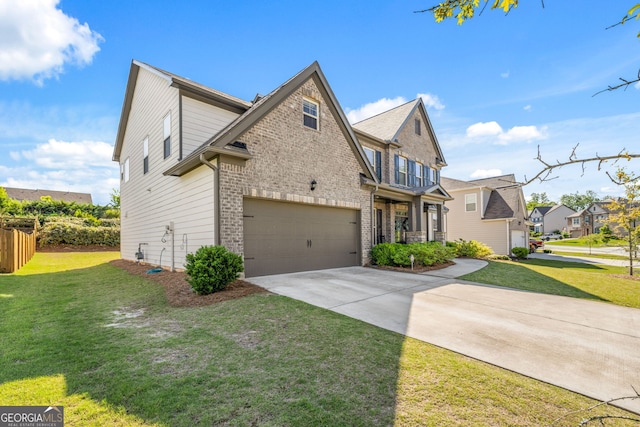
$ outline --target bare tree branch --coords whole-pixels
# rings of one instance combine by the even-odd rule
[[[591,96],[594,97],[599,94],[604,92],[617,90],[618,89],[624,87],[624,91],[625,90],[631,85],[635,83],[640,82],[640,71],[639,69],[637,78],[634,80],[630,80],[630,81],[623,78],[619,78],[623,83],[619,84],[615,86],[608,86],[607,88],[595,93],[595,94]]]
[[[554,420],[553,424],[572,415],[590,411],[602,406],[609,406],[614,403],[619,401],[640,399],[640,394],[632,384],[631,387],[635,393],[634,395],[616,398],[607,401],[603,401],[586,408],[570,412]],[[584,419],[578,426],[584,426],[594,421],[599,421],[601,425],[605,425],[604,422],[605,419],[619,419],[640,422],[640,418],[618,415],[602,415],[598,416],[594,416]]]
[[[640,154],[634,154],[630,153],[624,149],[617,154],[608,156],[601,156],[597,154],[595,157],[579,159],[576,151],[579,145],[577,143],[572,150],[567,161],[561,162],[557,160],[554,164],[549,163],[543,159],[540,150],[540,146],[538,146],[538,154],[535,159],[539,161],[544,166],[534,177],[529,179],[525,175],[525,182],[521,185],[527,185],[535,181],[546,182],[558,178],[557,176],[551,176],[554,170],[572,164],[581,164],[582,170],[582,175],[584,175],[586,168],[586,163],[593,162],[599,163],[597,167],[600,171],[604,163],[610,161],[614,161],[614,164],[621,159],[632,160],[630,159],[640,158]],[[612,180],[612,181],[616,182],[611,176],[607,173]]]

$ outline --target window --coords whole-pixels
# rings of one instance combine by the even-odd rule
[[[365,152],[365,154],[370,163],[373,167],[374,171],[380,181],[382,178],[382,171],[381,156],[381,152],[367,147],[363,147]]]
[[[149,169],[149,149],[148,145],[149,141],[147,136],[143,142],[143,174],[147,173]]]
[[[318,130],[318,124],[319,104],[315,102],[305,98],[303,98],[303,122],[304,126],[314,129]]]
[[[419,119],[415,119],[414,124],[415,128],[415,132],[417,135],[421,135],[421,123]]]
[[[398,182],[396,183],[403,185],[407,185],[407,159],[403,157],[399,156],[398,157]]]
[[[432,185],[431,174],[431,168],[427,166],[425,166],[424,170],[423,179],[426,187],[427,186]]]
[[[423,165],[420,163],[416,163],[415,174],[415,186],[417,187],[421,187],[424,185],[423,180],[422,174],[423,170]]]
[[[477,194],[466,194],[465,197],[465,211],[468,212],[475,212],[477,209]]]
[[[435,169],[434,172],[434,177],[433,177],[435,185],[436,184],[440,184],[440,171],[439,169]]]
[[[580,226],[580,218],[576,217],[577,218],[572,218],[572,225],[575,226]]]
[[[169,112],[165,117],[163,123],[163,129],[164,151],[164,159],[168,158],[171,154],[171,113]]]
[[[125,162],[122,167],[122,176],[123,180],[125,183],[129,181],[129,159],[128,157],[125,161]]]

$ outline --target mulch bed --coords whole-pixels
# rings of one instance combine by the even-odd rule
[[[209,295],[199,295],[194,292],[186,280],[186,273],[182,272],[172,272],[165,270],[161,272],[147,275],[147,271],[155,267],[142,264],[131,261],[119,259],[110,262],[110,264],[122,269],[133,275],[138,275],[158,283],[164,287],[165,293],[169,304],[175,307],[192,307],[205,306],[221,302],[244,297],[252,294],[269,293],[263,288],[240,279],[233,282],[223,290]]]

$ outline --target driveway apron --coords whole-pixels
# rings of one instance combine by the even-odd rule
[[[451,276],[464,274],[465,266],[477,268],[463,261],[452,270],[439,270],[424,274],[412,274],[360,267],[353,267],[250,278],[248,280],[273,292],[337,312],[395,332],[433,344],[602,401],[635,394],[631,386],[640,391],[640,310],[604,303],[523,291],[463,281]],[[640,401],[619,402],[620,407],[640,414]]]

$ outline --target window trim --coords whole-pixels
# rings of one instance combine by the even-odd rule
[[[471,193],[469,194],[465,194],[464,196],[465,208],[465,212],[477,212],[477,194],[475,193]],[[470,196],[473,200],[474,201],[469,201]],[[473,206],[473,209],[470,208],[470,206]]]
[[[408,184],[408,159],[405,157],[399,155],[398,158],[398,174],[399,180],[398,184],[401,185],[407,186]],[[404,162],[404,173],[402,170],[402,165]],[[404,175],[404,179],[402,179],[403,177]]]
[[[149,169],[149,139],[147,135],[143,141],[143,175],[148,173]]]
[[[171,110],[163,117],[163,137],[164,159],[170,158],[171,154]]]
[[[319,118],[320,112],[320,106],[319,102],[303,96],[302,105],[303,121],[303,125],[308,128],[319,131],[320,117]],[[315,108],[315,116],[312,111],[308,111],[307,104],[313,105]],[[307,121],[307,117],[313,120],[314,126],[311,126]]]
[[[130,178],[130,171],[129,162],[129,158],[127,157],[123,165],[123,180],[125,183],[129,182]]]

